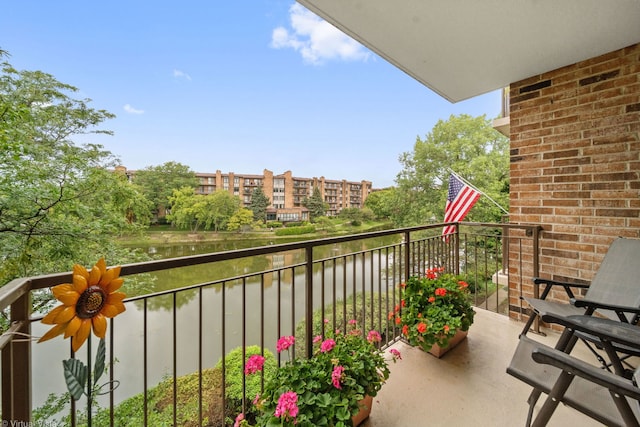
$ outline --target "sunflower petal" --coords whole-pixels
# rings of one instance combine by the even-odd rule
[[[103,275],[105,274],[107,270],[106,267],[106,263],[104,257],[101,257],[95,265],[100,271],[101,275]]]
[[[91,286],[97,285],[99,283],[101,275],[101,271],[99,267],[96,265],[90,270],[89,274],[88,285]]]
[[[64,310],[65,306],[66,305],[59,305],[50,311],[41,321],[44,324],[50,324],[48,325],[56,324],[55,320],[58,315],[59,314]]]
[[[75,264],[73,267],[73,274],[81,276],[87,279],[89,278],[89,274],[86,268],[83,266],[79,264]]]
[[[96,336],[102,339],[105,338],[105,335],[107,327],[107,322],[106,317],[101,314],[98,314],[92,318],[93,331]]]
[[[69,292],[74,292],[75,290],[74,286],[71,284],[65,283],[67,284],[62,284],[55,286],[51,288],[53,294],[56,299],[59,299],[59,295]]]
[[[114,292],[108,294],[106,303],[110,304],[114,304],[118,302],[122,302],[126,296],[127,295],[122,292]]]
[[[64,337],[65,339],[76,334],[82,323],[82,319],[76,316],[69,321],[66,328]]]
[[[64,306],[64,309],[55,317],[54,322],[58,324],[62,323],[66,323],[70,321],[76,314],[76,309],[75,305],[71,305],[73,306]]]
[[[90,319],[83,319],[81,325],[76,333],[72,338],[72,349],[76,353],[86,340],[88,338],[91,328],[92,323]]]
[[[88,286],[87,277],[84,276],[79,274],[74,274],[73,279],[73,285],[76,291],[80,294],[86,290]]]
[[[115,271],[113,269],[109,269],[102,275],[98,284],[100,286],[104,288],[107,285],[115,278],[115,274],[114,276]]]
[[[67,325],[65,324],[59,324],[53,327],[38,340],[38,343],[46,341],[55,337],[63,333],[64,332]]]
[[[80,296],[81,295],[74,290],[73,290],[69,292],[66,292],[57,296],[57,299],[65,305],[68,306],[74,305],[75,306]]]
[[[124,279],[119,277],[119,278],[112,279],[110,283],[109,282],[105,288],[105,291],[107,294],[111,294],[118,290],[122,285],[124,281]]]
[[[101,309],[101,314],[108,318],[112,318],[125,311],[126,309],[125,305],[124,304],[120,302],[116,302],[115,304],[108,304],[110,303],[105,304],[102,310]]]

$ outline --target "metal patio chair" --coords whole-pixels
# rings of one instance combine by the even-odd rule
[[[535,319],[547,314],[557,317],[565,317],[573,315],[597,315],[637,325],[639,318],[636,308],[640,307],[640,239],[617,238],[611,244],[595,276],[589,285],[538,278],[534,278],[534,284],[538,289],[539,298],[522,297],[529,305],[532,312],[521,334],[527,335]],[[556,347],[569,353],[578,338],[583,340],[594,355],[606,368],[608,364],[598,349],[598,340],[583,331],[575,334],[564,334]],[[551,301],[546,299],[553,289],[564,290],[570,302]],[[584,297],[577,299],[573,290],[586,290]],[[628,354],[640,355],[639,349],[627,349]],[[595,347],[588,343],[596,343]]]
[[[574,332],[579,332],[597,337],[606,353],[611,360],[614,372],[605,371],[601,366],[588,363],[562,351],[542,344],[525,335],[521,335],[519,345],[506,372],[532,386],[534,390],[528,401],[530,407],[526,425],[536,427],[545,426],[553,414],[558,404],[562,403],[608,426],[640,426],[640,389],[637,384],[640,379],[640,368],[636,370],[632,378],[626,378],[617,347],[622,346],[640,351],[640,327],[615,320],[586,315],[563,317],[543,315],[543,321],[557,323]],[[538,411],[536,417],[532,420],[536,403],[541,393],[548,394],[547,398]]]

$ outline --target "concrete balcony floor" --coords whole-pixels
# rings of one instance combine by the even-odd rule
[[[524,426],[528,409],[527,399],[531,390],[529,386],[506,373],[506,369],[516,348],[519,334],[524,324],[502,315],[476,308],[475,320],[466,339],[440,359],[403,343],[393,345],[401,352],[403,360],[389,366],[392,374],[375,399],[370,417],[363,423],[362,427],[401,427],[470,426],[503,427]],[[548,426],[577,426],[585,427],[602,425],[567,406],[559,405]],[[535,339],[552,345],[557,341],[558,333],[546,330],[547,336],[535,335]]]

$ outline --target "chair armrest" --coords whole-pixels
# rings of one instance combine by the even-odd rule
[[[584,315],[561,316],[553,314],[545,313],[541,315],[542,320],[546,322],[559,324],[572,330],[586,333],[595,336],[605,343],[614,343],[621,344],[640,350],[640,327],[619,321],[592,316]]]
[[[621,315],[621,313],[632,313],[640,316],[640,307],[636,306],[622,306],[618,305],[604,304],[600,302],[595,301],[591,301],[587,299],[579,299],[571,298],[570,303],[577,307],[588,308],[592,308],[595,310],[608,310],[613,311],[617,313],[620,318]],[[619,319],[622,321],[628,321],[625,319],[621,318]]]
[[[565,291],[567,295],[570,299],[575,298],[572,288],[583,289],[588,289],[589,285],[569,282],[563,282],[550,279],[535,277],[533,279],[534,286],[538,289],[539,298],[544,300],[553,287],[562,287]],[[539,291],[541,285],[546,285],[541,295]]]
[[[577,375],[589,381],[600,385],[619,394],[625,395],[640,401],[640,389],[630,381],[622,377],[600,368],[594,366],[560,351],[544,346],[533,349],[532,356],[533,360],[538,363],[547,364],[558,367],[564,371]]]
[[[558,281],[550,279],[543,278],[537,277],[533,277],[533,283],[537,285],[543,284],[547,284],[553,286],[571,287],[578,288],[582,288],[586,289],[591,285],[587,284],[584,284],[569,282]]]

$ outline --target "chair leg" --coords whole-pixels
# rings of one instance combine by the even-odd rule
[[[541,391],[537,389],[534,389],[531,393],[527,401],[529,404],[529,408],[527,416],[527,418],[525,426],[527,427],[531,427],[531,423],[533,418],[533,414],[535,406],[541,394]]]
[[[554,385],[532,425],[532,427],[545,427],[571,383],[574,377],[574,376],[566,372],[562,372]]]

